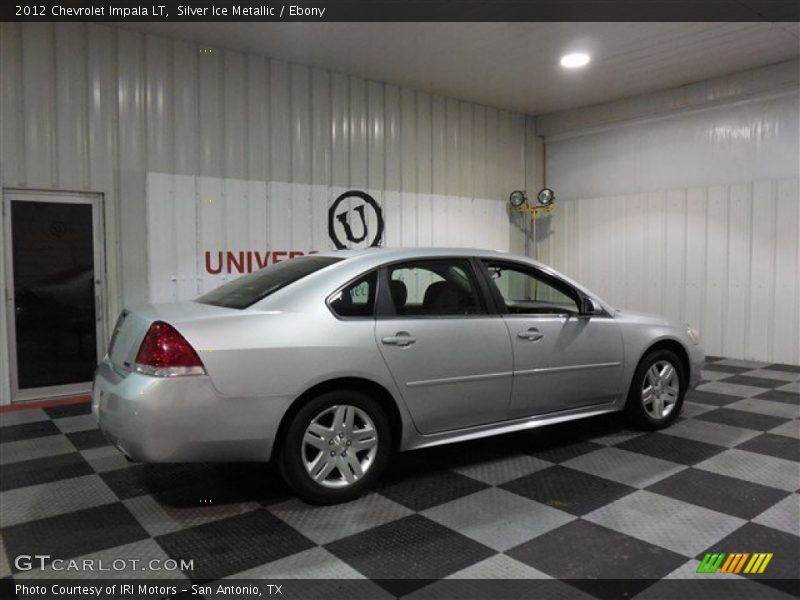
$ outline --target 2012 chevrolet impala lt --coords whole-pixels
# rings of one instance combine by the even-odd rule
[[[697,333],[686,323],[615,309],[577,283],[539,262],[499,252],[453,249],[369,249],[318,254],[297,258],[242,276],[192,301],[123,310],[117,322],[108,353],[97,369],[93,391],[93,410],[106,437],[131,459],[151,462],[278,461],[283,475],[299,496],[314,503],[330,503],[354,498],[374,484],[393,452],[473,439],[623,410],[642,427],[660,429],[676,420],[687,388],[698,381],[704,356]]]

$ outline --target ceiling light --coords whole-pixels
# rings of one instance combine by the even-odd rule
[[[566,68],[577,68],[582,67],[589,63],[591,59],[589,55],[585,53],[571,53],[563,56],[560,60],[561,65]]]

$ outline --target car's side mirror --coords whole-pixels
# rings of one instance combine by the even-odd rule
[[[581,316],[589,316],[602,314],[603,311],[601,307],[596,304],[591,298],[587,297],[583,297],[581,303]]]

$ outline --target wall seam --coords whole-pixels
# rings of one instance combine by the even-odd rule
[[[752,294],[753,249],[754,211],[755,200],[754,195],[754,184],[751,182],[747,184],[749,203],[748,228],[748,250],[747,273],[746,281],[750,283],[746,287],[745,301],[743,353],[746,359],[751,355],[747,354],[749,346],[751,318],[750,317]]]
[[[52,74],[53,96],[55,100],[50,106],[50,110],[53,126],[52,132],[53,136],[52,144],[49,149],[49,153],[51,158],[51,182],[54,189],[60,189],[60,178],[58,148],[59,146],[59,122],[57,106],[59,106],[58,74],[59,70],[59,54],[57,50],[57,36],[55,24],[49,23],[51,46]]]

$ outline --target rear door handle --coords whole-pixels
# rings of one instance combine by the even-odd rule
[[[411,337],[409,333],[404,331],[400,331],[394,336],[388,336],[381,339],[382,343],[388,345],[394,345],[398,346],[403,347],[409,346],[416,343],[416,338]]]
[[[534,327],[532,327],[527,330],[518,332],[517,335],[518,338],[534,342],[541,340],[544,336],[544,334],[540,333],[539,330]]]

